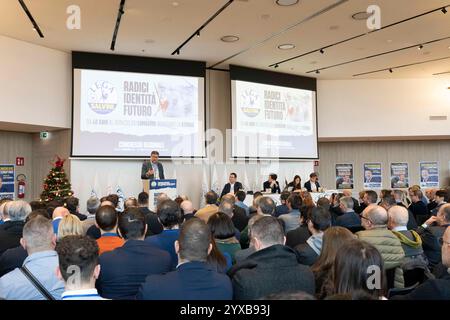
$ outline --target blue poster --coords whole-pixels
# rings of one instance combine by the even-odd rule
[[[367,189],[381,189],[382,185],[382,167],[381,163],[365,163],[363,164],[364,176],[364,188]]]
[[[420,170],[420,187],[423,188],[428,188],[432,187],[435,188],[439,187],[439,167],[438,162],[420,162],[419,166]]]
[[[164,193],[171,199],[175,199],[177,195],[177,179],[166,179],[164,180],[150,180],[149,191],[149,207],[151,210],[155,210],[157,205],[157,199],[160,194]]]
[[[409,188],[409,170],[408,163],[391,163],[390,165],[391,181],[391,188]]]
[[[14,199],[15,195],[15,166],[13,165],[0,165],[0,199],[9,198]]]

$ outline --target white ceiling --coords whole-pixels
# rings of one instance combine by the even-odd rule
[[[371,3],[380,6],[383,26],[450,4],[450,0],[349,0],[327,12],[308,19],[339,0],[301,0],[296,6],[282,7],[275,4],[275,0],[236,0],[203,30],[200,37],[194,37],[182,50],[180,56],[170,56],[173,51],[212,15],[228,1],[224,0],[175,0],[179,4],[175,7],[172,0],[127,0],[114,53],[146,56],[206,61],[208,67],[240,52],[244,52],[216,66],[227,70],[230,63],[270,70],[269,65],[284,59],[326,46],[353,36],[369,32],[364,21],[356,21],[351,18],[352,14],[365,10]],[[322,79],[352,79],[354,74],[446,57],[450,57],[450,39],[427,45],[421,51],[415,48],[325,70],[318,74],[305,72],[371,55],[450,36],[450,7],[448,13],[437,12],[330,48],[323,55],[317,52],[280,65],[277,71],[312,76]],[[39,38],[17,0],[0,0],[0,7],[0,34],[51,48],[69,52],[73,50],[111,53],[110,46],[120,0],[24,0],[45,35],[44,39]],[[394,73],[384,72],[358,77],[363,78],[433,77],[432,74],[450,70],[450,59],[438,61],[395,70]],[[75,3],[81,7],[81,30],[67,30],[66,25],[66,7]],[[219,40],[223,35],[238,35],[240,40],[234,43],[225,43]],[[278,50],[277,45],[291,43],[296,45],[295,49],[284,51]]]

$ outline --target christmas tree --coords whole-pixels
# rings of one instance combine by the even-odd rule
[[[51,162],[52,168],[44,181],[43,189],[44,189],[40,196],[40,200],[47,203],[53,200],[63,201],[74,194],[71,189],[71,185],[68,180],[65,172],[63,168],[64,163],[66,159],[62,159],[58,156],[56,156],[56,161]]]

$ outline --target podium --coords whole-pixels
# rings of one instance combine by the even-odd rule
[[[169,198],[174,199],[177,195],[177,179],[156,179],[154,180],[142,180],[143,184],[143,190],[149,194],[149,209],[155,212],[156,208],[156,200],[160,193],[166,193]]]

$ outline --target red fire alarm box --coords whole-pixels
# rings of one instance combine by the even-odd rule
[[[16,166],[24,166],[24,157],[16,157]]]
[[[317,166],[315,167],[319,166],[319,160],[315,160],[314,162],[314,166]]]

